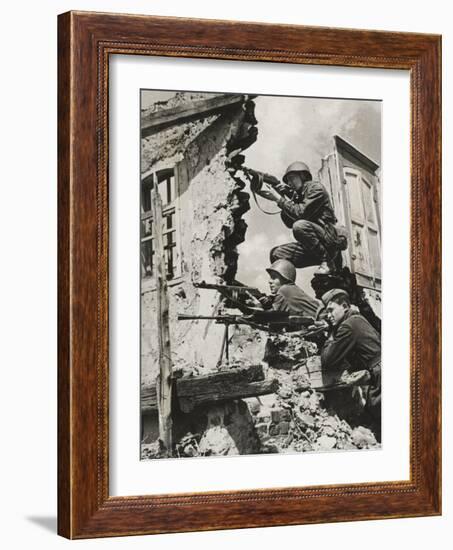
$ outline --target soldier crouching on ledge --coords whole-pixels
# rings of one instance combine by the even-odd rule
[[[342,378],[355,377],[362,380],[368,387],[365,398],[364,413],[369,417],[372,428],[379,442],[381,438],[381,343],[379,334],[362,315],[352,309],[348,293],[340,289],[333,289],[322,295],[322,301],[326,308],[326,319],[330,326],[330,333],[320,351],[322,369],[328,371],[338,371],[348,365],[347,372],[343,374]]]
[[[274,247],[270,253],[270,262],[272,263],[279,259],[285,259],[291,261],[296,268],[301,268],[319,264],[318,273],[328,274],[341,268],[341,256],[340,251],[347,247],[347,240],[345,236],[339,235],[335,226],[337,222],[329,195],[321,183],[313,180],[309,167],[305,163],[298,161],[291,164],[286,170],[283,180],[293,191],[292,198],[280,194],[277,189],[271,188],[261,193],[263,197],[275,202],[282,210],[281,215],[282,221],[287,227],[292,229],[295,241]]]

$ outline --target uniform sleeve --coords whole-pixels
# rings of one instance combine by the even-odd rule
[[[281,293],[277,293],[272,304],[272,309],[276,311],[287,311],[288,307],[286,301],[284,297]]]
[[[355,333],[349,324],[342,324],[339,328],[333,340],[327,341],[321,351],[321,364],[327,369],[335,369],[341,366],[347,359],[348,354],[354,347],[356,343]]]
[[[299,203],[297,203],[283,196],[277,203],[284,213],[295,219],[311,219],[316,215],[317,211],[323,207],[326,193],[325,189],[319,184],[313,184],[308,189],[303,201]]]

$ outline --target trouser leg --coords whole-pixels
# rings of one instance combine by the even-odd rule
[[[326,235],[324,229],[315,223],[304,220],[299,220],[293,224],[293,234],[296,240],[295,242],[288,243],[272,248],[270,255],[271,264],[278,259],[285,259],[290,261],[298,268],[306,267],[318,264],[329,259],[328,250],[326,244]]]
[[[381,442],[381,366],[377,365],[371,371],[371,379],[367,397],[367,402],[365,408],[371,419],[372,423],[372,428],[378,441]]]
[[[371,369],[371,379],[367,399],[367,408],[372,416],[380,419],[381,415],[381,365],[379,364]]]
[[[314,265],[320,264],[319,256],[315,256],[298,242],[290,242],[273,248],[270,253],[270,260],[271,264],[280,259],[290,260],[296,268],[302,268]]]

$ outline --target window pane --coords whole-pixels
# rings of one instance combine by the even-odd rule
[[[147,237],[152,235],[152,226],[153,228],[152,218],[148,218],[145,220],[141,221],[141,237]]]
[[[142,212],[146,212],[150,211],[152,207],[151,204],[151,191],[153,187],[153,176],[151,175],[144,179],[141,184],[141,191],[142,189],[141,198],[141,206]]]
[[[173,253],[173,249],[174,248],[170,247],[166,249],[166,261],[167,275],[167,279],[171,279],[174,278],[174,264]]]
[[[162,205],[164,206],[169,203],[168,202],[167,193],[167,184],[165,179],[161,181],[160,181],[158,185],[158,188],[160,196],[162,201]]]
[[[159,193],[161,197],[163,206],[165,206],[173,202],[175,198],[175,179],[173,170],[165,170],[158,173],[158,183]]]
[[[153,250],[153,242],[150,238],[150,240],[146,241],[141,244],[141,267],[142,277],[147,277],[152,275],[152,266],[154,253]]]
[[[170,177],[166,179],[167,187],[167,203],[171,203],[173,199],[172,188],[171,183],[171,179]]]
[[[172,229],[173,227],[173,218],[174,214],[168,214],[166,217],[166,225],[167,229]]]

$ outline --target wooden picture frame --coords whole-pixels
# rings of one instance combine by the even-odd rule
[[[300,524],[371,519],[439,515],[441,511],[441,314],[441,38],[435,35],[326,28],[80,12],[60,14],[58,23],[59,71],[58,133],[59,331],[58,360],[58,533],[69,538],[80,538]],[[111,54],[263,61],[338,66],[410,70],[411,122],[411,172],[410,417],[410,480],[360,484],[124,497],[109,496],[109,400],[108,217],[108,112],[109,58]]]

